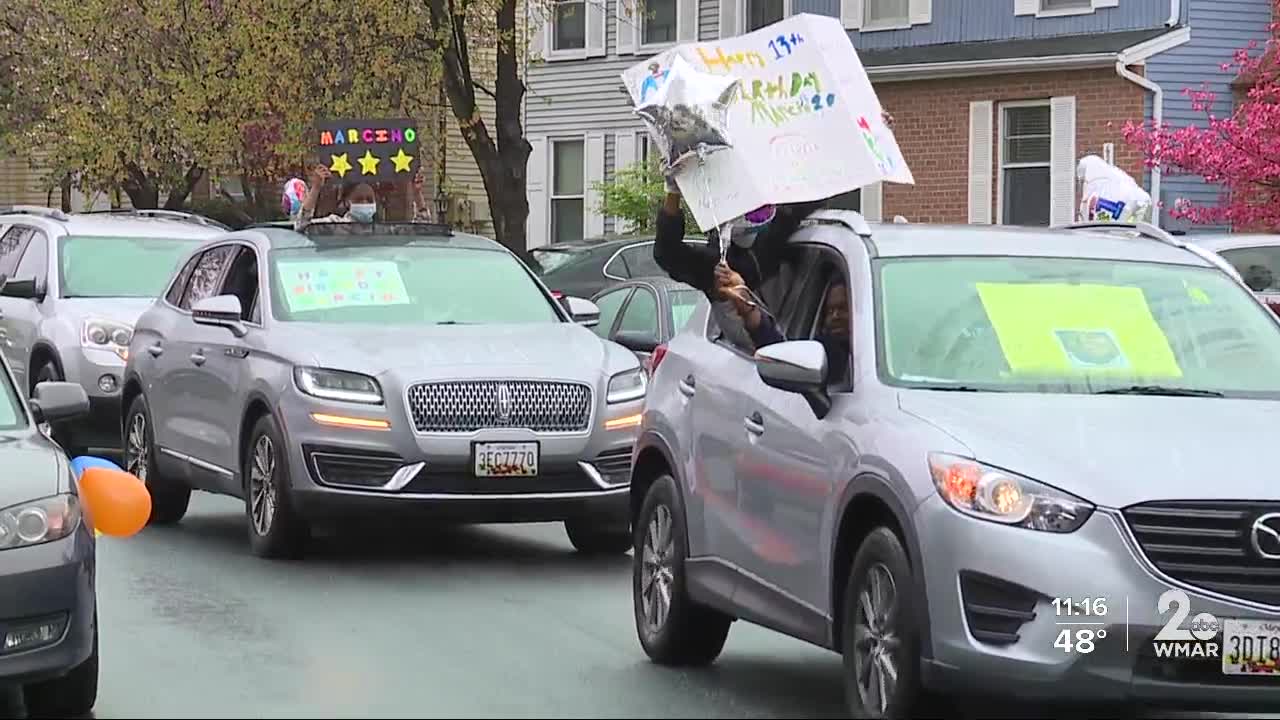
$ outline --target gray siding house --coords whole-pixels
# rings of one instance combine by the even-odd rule
[[[1231,76],[1219,69],[1235,48],[1266,37],[1270,0],[644,0],[643,12],[630,0],[559,0],[550,19],[535,32],[527,78],[526,131],[533,146],[528,168],[530,246],[627,231],[621,222],[599,214],[593,185],[648,154],[648,140],[619,81],[623,69],[677,43],[730,36],[757,29],[797,12],[841,17],[886,109],[896,117],[896,134],[916,178],[915,186],[871,186],[837,201],[876,219],[902,215],[913,222],[1041,224],[1071,220],[1078,201],[1074,162],[1082,155],[1094,152],[1123,167],[1168,205],[1180,196],[1212,201],[1218,191],[1195,178],[1161,176],[1145,170],[1139,155],[1122,140],[1125,121],[1162,120],[1179,125],[1196,121],[1182,89],[1206,83],[1229,105]]]

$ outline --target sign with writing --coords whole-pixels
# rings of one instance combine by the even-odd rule
[[[319,160],[341,181],[360,181],[411,180],[418,170],[421,162],[418,156],[418,127],[416,121],[405,119],[387,120],[331,120],[318,123],[316,145]]]
[[[883,123],[881,106],[850,39],[838,19],[810,14],[799,14],[740,37],[682,45],[628,68],[621,76],[633,102],[637,106],[661,88],[677,55],[700,71],[734,76],[743,80],[729,110],[728,133],[732,147],[708,154],[704,164],[694,160],[675,177],[702,231],[706,231],[764,205],[820,200],[880,181],[914,184],[914,179],[889,128]]]
[[[365,306],[401,305],[410,303],[403,279],[395,263],[390,261],[280,261],[278,265],[279,278],[290,312],[301,312],[342,307]]]

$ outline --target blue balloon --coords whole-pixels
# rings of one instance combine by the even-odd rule
[[[71,462],[71,467],[78,478],[85,470],[95,467],[99,467],[116,470],[122,470],[122,468],[113,462],[105,458],[93,456],[81,456],[74,458]]]

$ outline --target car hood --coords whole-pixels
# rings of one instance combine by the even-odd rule
[[[0,476],[0,509],[67,491],[65,484],[67,469],[58,450],[31,433],[20,435],[0,434],[0,466],[5,470]]]
[[[133,326],[142,314],[154,304],[154,298],[98,298],[65,298],[58,301],[62,311],[77,315],[82,319],[89,318],[110,320]]]
[[[1140,396],[1057,395],[1009,393],[966,393],[913,390],[899,393],[900,408],[946,432],[969,449],[975,459],[1047,483],[1099,505],[1118,508],[1145,501],[1184,499],[1213,500],[1280,500],[1280,486],[1267,469],[1265,458],[1280,421],[1280,401]]]
[[[392,372],[411,379],[425,374],[435,377],[519,376],[594,379],[600,376],[608,361],[609,345],[583,326],[571,323],[492,325],[461,325],[384,327],[326,325],[309,328],[290,340],[294,347],[313,348],[313,363],[320,366],[365,373],[376,376]],[[631,355],[618,345],[619,352]],[[630,365],[637,362],[630,356]]]

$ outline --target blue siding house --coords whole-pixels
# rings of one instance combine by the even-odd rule
[[[1144,171],[1140,156],[1122,140],[1124,122],[1159,119],[1179,125],[1195,121],[1183,88],[1207,83],[1231,103],[1230,76],[1219,69],[1235,48],[1266,37],[1270,0],[724,0],[634,0],[558,0],[549,20],[532,30],[533,58],[527,72],[526,130],[534,149],[528,167],[531,246],[627,231],[621,221],[600,214],[594,184],[648,155],[648,140],[618,79],[624,69],[675,44],[738,35],[800,12],[840,17],[887,110],[896,117],[896,133],[916,177],[915,186],[870,186],[835,201],[877,219],[901,215],[914,222],[1040,224],[1070,221],[1078,201],[1074,165],[1083,154],[1098,154],[1126,169],[1168,205],[1179,196],[1213,200],[1217,191],[1195,179]],[[1157,221],[1174,227],[1161,212]]]

